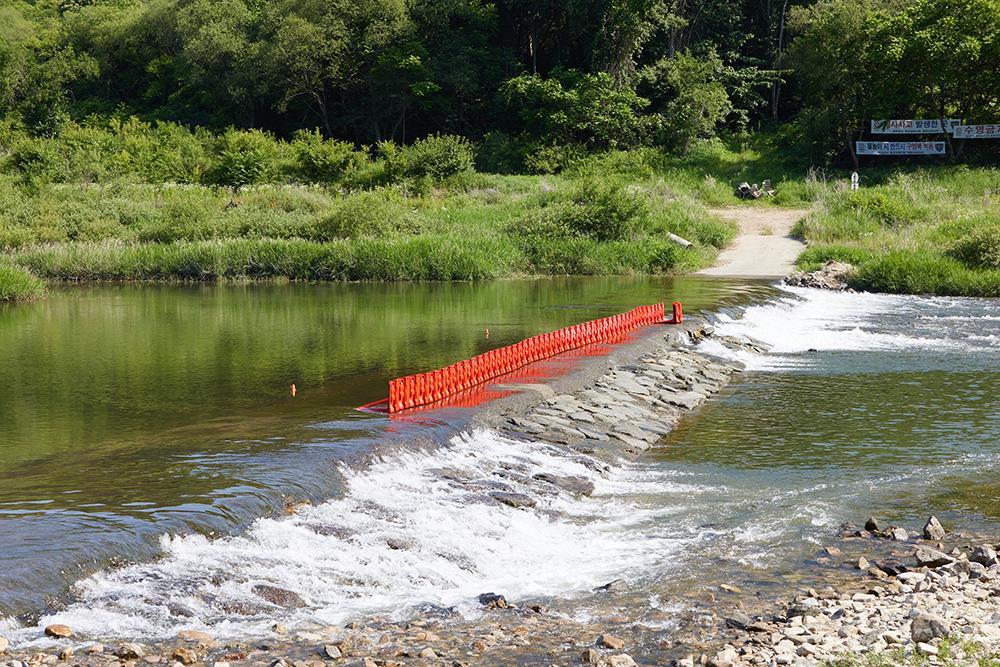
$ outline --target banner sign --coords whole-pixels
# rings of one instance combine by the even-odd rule
[[[939,119],[918,120],[912,119],[871,120],[871,134],[905,134],[942,133],[946,131],[950,132],[952,128],[960,124],[960,119],[947,119],[943,121]]]
[[[954,128],[953,134],[955,138],[968,139],[1000,138],[1000,124],[983,124],[979,125],[959,125]]]
[[[945,142],[891,142],[869,141],[857,141],[856,146],[856,155],[944,155],[946,151]]]

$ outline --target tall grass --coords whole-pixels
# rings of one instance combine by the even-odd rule
[[[813,245],[798,260],[802,268],[813,268],[824,261],[834,259],[855,264],[858,268],[850,283],[852,287],[871,291],[1000,297],[1000,168],[937,167],[879,175],[877,183],[859,191],[833,191],[824,196],[816,210],[799,225],[799,233]]]
[[[41,296],[45,290],[44,283],[24,268],[0,264],[0,302],[17,301],[25,301]]]

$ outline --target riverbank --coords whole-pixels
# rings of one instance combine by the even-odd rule
[[[811,270],[832,259],[856,266],[847,283],[854,289],[873,292],[990,297],[1000,296],[1000,188],[1000,170],[993,168],[942,167],[937,169],[894,174],[875,186],[868,185],[857,191],[831,192],[819,201],[815,210],[798,225],[796,231],[811,246],[798,259],[799,268]]]

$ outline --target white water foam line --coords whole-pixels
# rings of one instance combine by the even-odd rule
[[[710,339],[701,344],[700,349],[709,354],[739,361],[752,370],[784,370],[811,363],[808,359],[793,356],[807,351],[918,350],[968,350],[970,343],[994,343],[997,339],[991,335],[956,337],[951,324],[942,335],[931,326],[914,326],[903,334],[898,325],[889,330],[880,330],[879,316],[892,315],[911,318],[914,325],[931,320],[944,320],[987,323],[999,317],[992,314],[952,314],[948,312],[972,306],[981,311],[983,307],[982,300],[924,297],[842,292],[805,288],[783,287],[786,295],[765,303],[749,307],[737,318],[721,313],[717,318],[716,327],[719,334],[761,341],[770,347],[770,354],[761,355],[746,351],[733,351]],[[990,309],[1000,313],[1000,304]]]
[[[657,570],[657,564],[684,549],[686,539],[640,528],[665,510],[643,502],[650,492],[690,497],[699,489],[682,478],[658,481],[645,473],[633,482],[630,478],[642,468],[632,465],[601,474],[593,470],[594,463],[563,448],[502,438],[490,430],[456,436],[449,444],[432,451],[399,451],[362,470],[344,469],[346,495],[287,517],[258,519],[244,535],[213,540],[200,535],[162,537],[163,556],[156,561],[100,572],[76,584],[77,601],[61,612],[42,618],[38,626],[13,632],[18,643],[44,643],[40,630],[49,623],[65,623],[82,637],[168,639],[183,629],[210,630],[217,638],[267,636],[276,619],[295,627],[341,624],[348,619],[371,614],[404,615],[417,604],[456,606],[461,613],[477,614],[476,595],[494,590],[513,598],[578,594],[616,578],[635,578]],[[513,491],[533,495],[537,507],[517,509],[490,501],[453,480],[457,477],[506,483]],[[588,478],[596,486],[592,497],[578,498],[554,487],[541,494],[530,476],[542,472]],[[266,602],[253,589],[264,584],[295,593],[304,605],[289,610]]]

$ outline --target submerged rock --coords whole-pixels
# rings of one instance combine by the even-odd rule
[[[537,504],[531,497],[521,493],[496,491],[489,494],[492,498],[501,503],[516,508],[533,507]]]
[[[274,586],[262,584],[253,585],[252,591],[257,595],[267,601],[275,605],[288,608],[300,608],[306,606],[305,602],[297,593]]]

